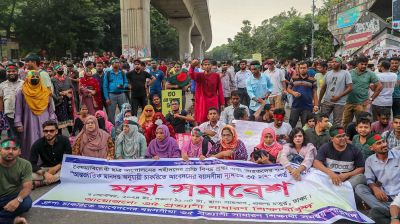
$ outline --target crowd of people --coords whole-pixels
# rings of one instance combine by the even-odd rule
[[[186,161],[192,158],[204,159],[212,157],[224,160],[247,160],[260,164],[281,164],[296,181],[301,181],[303,172],[313,167],[327,174],[335,186],[349,181],[354,190],[358,204],[368,210],[370,217],[378,223],[399,224],[400,198],[400,84],[399,58],[357,56],[353,58],[333,57],[326,60],[304,61],[266,59],[262,62],[241,60],[236,64],[229,61],[218,63],[212,60],[194,60],[183,63],[119,58],[106,52],[100,56],[85,54],[83,60],[76,62],[67,60],[47,61],[32,53],[16,64],[6,60],[1,61],[7,76],[0,84],[0,128],[7,132],[8,138],[3,139],[0,144],[0,223],[28,223],[21,215],[31,207],[30,192],[39,187],[59,182],[63,155],[69,154],[113,160],[122,159],[145,159],[180,158]],[[253,149],[248,150],[246,145],[238,136],[235,126],[239,120],[269,123],[260,134],[260,143]],[[170,110],[163,114],[162,90],[182,90],[182,98],[170,100]],[[191,138],[179,146],[176,137],[183,133],[190,133]]]

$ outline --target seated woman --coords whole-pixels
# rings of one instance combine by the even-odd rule
[[[251,160],[254,162],[261,164],[271,164],[276,162],[279,153],[282,149],[282,145],[279,144],[276,140],[276,135],[274,130],[270,128],[265,128],[262,133],[261,136],[260,143],[255,147],[255,151],[250,155]],[[254,158],[254,154],[257,154],[256,150],[262,150],[268,152],[263,156],[256,156],[259,158],[255,159]]]
[[[171,137],[175,138],[175,132],[171,124],[168,122],[166,120],[162,113],[157,112],[157,113],[154,114],[152,122],[150,126],[146,128],[146,129],[142,126],[147,143],[150,144],[151,141],[156,138],[156,130],[158,126],[162,124],[167,126]]]
[[[110,134],[114,133],[113,132],[114,126],[111,122],[109,122],[105,112],[101,110],[98,110],[97,112],[96,110],[95,117],[98,119],[99,125],[100,128],[106,131]]]
[[[140,133],[143,134],[143,130],[142,129],[138,123],[138,120],[136,116],[132,116],[132,111],[130,110],[126,110],[124,115],[124,119],[132,117],[133,120],[138,127]],[[123,127],[124,123],[123,121],[119,126],[115,126],[114,129],[113,133],[111,134],[113,138],[113,140],[123,131]]]
[[[149,105],[146,105],[143,110],[141,116],[139,118],[139,122],[138,122],[141,127],[142,125],[143,130],[144,130],[151,126],[153,122],[153,117],[155,113],[153,106]]]
[[[124,122],[125,115],[126,111],[131,110],[132,110],[131,105],[128,103],[124,103],[121,108],[121,109],[120,113],[115,116],[115,127],[117,127],[123,124]]]
[[[236,131],[233,126],[227,125],[226,126],[222,128],[220,135],[221,135],[221,140],[214,144],[209,152],[208,157],[215,157],[219,159],[234,160],[247,160],[248,156],[246,148],[244,144],[241,140],[238,139]]]
[[[191,158],[200,158],[200,160],[203,160],[212,146],[210,142],[209,141],[205,142],[203,142],[203,140],[202,133],[198,127],[196,127],[192,129],[191,134],[191,139],[183,143],[182,150],[181,148],[182,158],[183,160],[188,161],[190,157]]]
[[[316,149],[313,144],[307,143],[304,130],[301,128],[295,128],[290,132],[289,137],[289,142],[283,146],[282,150],[278,156],[278,161],[284,167],[288,170],[295,180],[300,181],[301,179],[301,172],[304,171],[312,166],[315,157],[317,153]],[[295,168],[289,163],[294,163],[299,165],[299,168]]]
[[[89,112],[87,107],[84,103],[83,105],[82,103],[79,115],[77,118],[75,118],[73,129],[72,136],[76,136],[77,131],[79,133],[80,133],[84,126],[84,123],[88,115],[88,111]]]
[[[152,105],[154,108],[155,112],[162,112],[162,105],[160,96],[156,94],[155,93],[152,97]]]
[[[110,135],[105,131],[99,128],[97,118],[91,115],[86,118],[84,127],[83,128],[76,138],[75,142],[73,145],[72,151],[73,155],[79,155],[98,158],[102,158],[110,160],[114,159],[114,150],[115,152],[114,144]]]
[[[157,160],[161,158],[180,158],[181,156],[181,152],[178,145],[176,140],[170,136],[169,128],[165,125],[161,124],[163,125],[159,125],[156,129],[156,138],[151,141],[146,152],[145,157],[146,158],[152,158]]]
[[[138,131],[138,125],[133,117],[125,118],[123,125],[123,131],[118,136],[115,143],[116,147],[115,158],[118,159],[137,159],[144,158],[147,146],[145,137]]]

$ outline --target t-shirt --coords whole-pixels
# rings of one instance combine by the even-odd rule
[[[400,86],[396,86],[394,89],[393,96],[393,98],[400,98]],[[397,76],[397,81],[400,81],[400,71],[398,71],[395,73]]]
[[[146,85],[146,79],[151,79],[152,77],[150,74],[144,71],[140,71],[138,74],[135,70],[133,70],[127,73],[127,78],[132,89],[131,94],[132,97],[142,97],[146,95],[146,88],[145,83]]]
[[[369,146],[366,142],[363,145],[360,141],[360,136],[358,134],[353,137],[352,143],[356,148],[360,150],[363,155],[365,160],[371,155],[374,154],[374,151],[371,150]]]
[[[272,83],[272,90],[271,94],[274,95],[281,95],[282,93],[283,88],[282,81],[285,81],[285,74],[283,70],[276,68],[275,67],[274,71],[267,70],[263,73],[269,76]]]
[[[386,72],[384,73],[378,73],[377,76],[379,80],[382,84],[383,88],[380,93],[375,99],[372,103],[373,105],[380,106],[392,106],[393,102],[393,98],[392,97],[394,90],[395,87],[397,83],[397,75],[394,73],[390,72]]]
[[[335,149],[332,142],[330,142],[321,146],[317,153],[316,159],[323,163],[329,169],[336,173],[345,173],[350,172],[359,167],[364,167],[364,161],[363,156],[359,150],[351,144],[347,144],[346,149],[340,152]]]
[[[0,198],[10,195],[17,194],[21,191],[23,182],[24,183],[32,180],[32,168],[30,162],[24,159],[18,157],[15,164],[10,167],[5,167],[0,164]]]
[[[164,73],[160,70],[155,70],[157,71],[151,70],[150,74],[154,77],[156,78],[156,79],[150,87],[150,92],[151,94],[156,93],[161,93],[162,87],[162,82],[164,79]]]
[[[317,73],[314,78],[316,79],[317,87],[317,95],[319,100],[319,96],[321,88],[322,87],[324,83],[324,79],[325,75],[321,73]]]
[[[274,130],[276,135],[277,141],[279,143],[282,145],[286,144],[287,142],[284,138],[285,136],[289,136],[290,132],[291,132],[292,128],[290,124],[285,122],[282,123],[281,127],[277,128],[275,127],[274,122],[273,123],[269,123],[268,127]]]
[[[187,122],[184,119],[180,118],[174,118],[174,116],[171,111],[171,113],[166,114],[166,120],[171,124],[174,129],[175,132],[178,133],[185,133],[185,126]],[[181,116],[187,116],[188,113],[184,110],[183,109],[180,113]]]
[[[379,81],[375,73],[367,69],[366,71],[360,74],[356,69],[354,69],[350,72],[352,78],[353,86],[352,90],[349,94],[347,99],[347,103],[355,104],[359,104],[362,103],[368,99],[368,92],[369,86],[372,82],[374,84]]]
[[[303,78],[299,75],[295,75],[292,79],[289,84],[289,86],[292,90],[301,94],[299,97],[293,97],[293,99],[292,108],[301,109],[305,109],[312,110],[313,108],[313,91],[317,91],[317,88],[316,81],[313,77],[307,76]]]
[[[323,81],[326,85],[327,86],[323,100],[325,101],[340,105],[344,105],[346,102],[348,95],[344,96],[341,98],[336,102],[331,102],[332,95],[333,96],[338,96],[343,93],[346,88],[346,85],[351,84],[352,82],[351,74],[347,71],[345,70],[341,70],[337,72],[330,70],[325,76]]]

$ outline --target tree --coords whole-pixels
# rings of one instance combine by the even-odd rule
[[[178,34],[176,29],[169,25],[167,19],[153,7],[151,7],[151,15],[150,19],[151,27],[151,40],[152,58],[173,58],[175,59],[179,57]]]
[[[281,13],[269,19],[264,20],[260,26],[256,27],[252,27],[250,21],[244,19],[241,31],[237,33],[233,39],[228,39],[227,47],[231,49],[237,59],[250,58],[253,53],[260,53],[265,57],[270,57],[282,59],[286,58],[290,59],[295,58],[299,59],[304,58],[304,45],[310,49],[311,39],[312,20],[311,14],[302,15],[292,7],[290,10]],[[328,30],[328,19],[329,8],[334,0],[327,0],[324,6],[318,12],[315,18],[315,22],[319,24],[319,30],[315,32],[315,55],[326,58],[331,55],[334,51],[332,43],[332,36]],[[224,48],[220,46],[213,49],[211,53],[219,52]]]

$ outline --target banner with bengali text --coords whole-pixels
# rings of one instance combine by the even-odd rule
[[[148,160],[119,160],[111,161],[86,157],[66,155],[63,161],[61,179],[61,183],[33,203],[33,207],[116,213],[177,218],[266,222],[303,223],[332,223],[340,219],[345,219],[361,223],[374,223],[369,218],[356,210],[353,192],[350,184],[346,182],[340,186],[333,186],[326,175],[313,169],[304,174],[301,181],[295,181],[286,170],[279,165],[260,165],[244,161],[233,161],[212,159],[183,161],[178,159]]]

